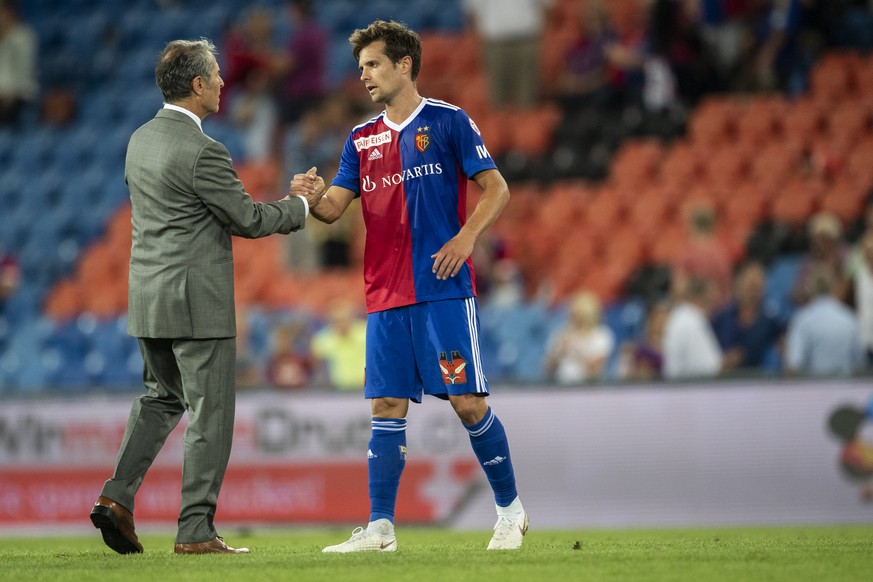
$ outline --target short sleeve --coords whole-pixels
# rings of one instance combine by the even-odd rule
[[[459,109],[451,118],[452,129],[451,133],[454,147],[466,177],[471,178],[481,171],[489,169],[496,169],[496,164],[486,146],[481,132],[474,122],[464,111]]]
[[[350,133],[342,152],[338,172],[331,185],[338,186],[354,192],[356,196],[360,196],[360,163],[353,139],[353,134]]]

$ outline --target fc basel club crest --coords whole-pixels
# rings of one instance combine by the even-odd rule
[[[429,126],[425,126],[419,127],[415,136],[415,145],[417,150],[423,154],[430,144]]]
[[[439,363],[443,378],[445,384],[459,384],[467,382],[466,373],[466,360],[461,357],[458,350],[451,350],[451,360],[447,360],[446,356],[446,352],[440,352]]]

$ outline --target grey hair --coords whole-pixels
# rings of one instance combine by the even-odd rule
[[[216,48],[212,42],[205,38],[196,41],[180,40],[169,41],[160,56],[156,65],[155,74],[156,82],[163,95],[165,102],[170,103],[175,103],[189,96],[192,92],[192,81],[198,76],[202,77],[205,83],[209,85],[214,64],[214,59],[217,54]]]

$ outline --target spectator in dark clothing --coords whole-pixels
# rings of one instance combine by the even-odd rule
[[[777,372],[779,367],[778,346],[784,331],[784,326],[775,313],[771,313],[764,303],[765,272],[763,266],[756,262],[749,262],[742,266],[735,277],[733,300],[715,315],[713,322],[713,328],[725,355],[723,365],[725,370],[766,371]]]
[[[286,123],[294,123],[323,99],[326,93],[326,72],[328,61],[329,34],[326,29],[312,18],[311,2],[307,0],[293,0],[285,3],[292,17],[293,31],[281,66],[282,74],[278,95],[283,119]]]

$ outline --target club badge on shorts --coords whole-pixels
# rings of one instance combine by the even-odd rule
[[[444,383],[453,385],[467,382],[466,373],[466,368],[467,364],[466,360],[462,358],[458,350],[452,350],[450,361],[446,356],[446,352],[440,352],[439,363],[443,378]]]

